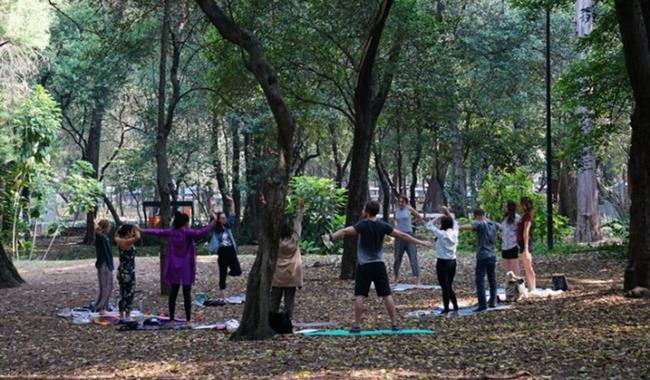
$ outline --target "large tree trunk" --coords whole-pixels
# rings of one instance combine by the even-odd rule
[[[0,244],[0,289],[7,288],[11,288],[20,286],[24,281],[19,274],[16,269],[13,263],[5,252],[2,244]]]
[[[559,179],[557,188],[559,214],[569,218],[570,221],[573,225],[576,221],[577,210],[576,183],[576,179],[575,172],[571,169],[571,165],[566,162],[560,162]]]
[[[576,222],[576,232],[575,237],[577,242],[594,242],[602,239],[600,228],[600,217],[598,207],[598,191],[596,175],[597,173],[597,164],[595,154],[592,147],[586,147],[583,152],[577,175],[576,184],[577,209]],[[594,4],[593,0],[576,0],[576,27],[578,37],[584,37],[590,34],[593,28],[593,10]],[[588,110],[582,106],[578,111],[582,116],[581,124],[583,133],[586,135],[590,134],[593,128],[593,124]]]
[[[391,195],[390,186],[385,169],[384,169],[381,155],[380,148],[376,147],[374,152],[375,158],[375,163],[376,169],[380,184],[382,197],[381,198],[382,203],[383,217],[384,221],[389,222],[390,218],[390,203],[392,198]]]
[[[172,213],[171,206],[173,187],[168,159],[167,144],[169,134],[171,130],[171,123],[167,123],[169,115],[166,115],[166,92],[167,54],[169,45],[170,25],[170,0],[164,0],[163,21],[161,29],[161,40],[159,70],[158,97],[157,130],[155,145],[156,173],[156,182],[158,195],[160,198],[160,216],[162,227],[167,227],[170,225]],[[164,263],[167,249],[167,239],[161,237],[159,255],[160,261],[159,265],[161,294],[165,295],[169,293],[169,287],[164,283],[163,278]]]
[[[224,171],[221,162],[219,149],[220,145],[220,130],[219,117],[215,114],[213,117],[212,130],[211,128],[212,136],[212,142],[211,149],[213,169],[215,174],[218,189],[220,193],[223,205],[223,211],[226,212],[233,211],[228,209],[228,204],[224,200],[228,194],[228,190]]]
[[[368,179],[368,171],[372,142],[377,119],[382,109],[389,91],[393,76],[391,70],[388,71],[376,95],[372,93],[375,85],[373,78],[373,71],[383,30],[394,0],[383,0],[377,13],[364,47],[359,69],[354,95],[354,105],[355,119],[351,166],[348,189],[348,200],[346,208],[346,226],[352,225],[358,221],[363,207],[367,199]],[[352,237],[347,237],[344,242],[344,250],[341,262],[340,279],[354,279],[357,260],[356,255],[356,239]],[[401,44],[399,41],[389,54],[391,62],[395,61],[399,55]]]
[[[632,89],[635,105],[631,120],[632,131],[629,164],[629,176],[631,197],[630,220],[629,264],[625,272],[624,288],[629,290],[637,286],[650,288],[650,151],[647,146],[650,136],[650,5],[647,1],[629,0],[615,0],[616,12],[623,43],[626,66]]]
[[[93,170],[93,177],[98,179],[99,171],[99,165],[100,149],[102,129],[102,121],[105,107],[103,99],[98,99],[91,115],[91,127],[89,131],[88,139],[82,159],[92,164]],[[98,209],[96,208],[86,214],[86,226],[83,244],[89,245],[94,243],[95,233],[94,223]]]
[[[452,174],[451,194],[450,195],[452,209],[458,217],[465,216],[467,215],[466,209],[467,207],[467,174],[466,174],[463,150],[463,143],[459,123],[452,123],[451,128]],[[468,124],[470,119],[468,114]]]
[[[245,63],[249,71],[253,73],[264,93],[277,125],[277,140],[278,148],[275,168],[265,178],[264,195],[266,201],[263,232],[255,261],[248,278],[245,306],[240,327],[234,335],[232,339],[262,339],[272,336],[273,332],[269,325],[269,302],[272,276],[275,269],[281,225],[277,220],[284,221],[285,213],[284,203],[286,199],[290,170],[293,165],[290,161],[293,156],[295,133],[295,123],[291,113],[280,92],[278,77],[266,57],[260,42],[254,34],[248,30],[240,27],[231,20],[213,0],[196,0],[211,23],[216,27],[223,38],[241,47],[248,55]]]

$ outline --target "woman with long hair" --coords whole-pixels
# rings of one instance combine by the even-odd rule
[[[520,201],[520,206],[523,215],[520,219],[517,225],[517,239],[522,262],[529,291],[534,291],[536,288],[536,275],[533,267],[532,256],[533,243],[532,234],[534,207],[532,200],[528,197],[522,197]]]
[[[502,233],[502,264],[506,272],[512,271],[516,276],[520,276],[519,257],[519,249],[517,236],[518,224],[520,218],[517,212],[517,205],[515,201],[509,200],[504,205],[504,218],[499,226]]]
[[[187,323],[191,322],[191,289],[196,277],[196,257],[197,253],[195,240],[207,235],[214,229],[216,222],[216,215],[212,213],[211,223],[201,228],[196,229],[188,227],[189,221],[189,215],[176,211],[172,224],[172,228],[148,228],[140,231],[145,234],[164,237],[168,237],[167,252],[165,258],[163,270],[163,281],[171,286],[169,297],[169,319],[175,321],[175,310],[176,300],[180,289],[182,286],[185,312]]]

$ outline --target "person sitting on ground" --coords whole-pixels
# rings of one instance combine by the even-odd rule
[[[100,314],[104,315],[108,306],[113,286],[113,275],[114,265],[111,247],[109,240],[106,234],[111,230],[111,225],[108,220],[102,219],[97,222],[95,229],[96,266],[99,286],[99,294],[97,300],[95,311],[99,312]]]
[[[237,244],[232,232],[232,228],[236,222],[236,216],[232,211],[235,207],[232,197],[226,196],[229,204],[230,215],[223,212],[218,213],[216,223],[208,248],[210,253],[218,255],[219,282],[220,298],[225,302],[227,301],[226,286],[226,279],[228,275],[233,276],[239,276],[243,273],[237,255]]]
[[[214,229],[217,219],[216,214],[212,213],[211,218],[211,223],[201,228],[195,229],[188,227],[189,217],[186,213],[176,212],[172,224],[172,228],[147,228],[140,231],[145,234],[164,237],[168,237],[167,248],[163,270],[163,282],[171,286],[169,297],[169,317],[171,321],[175,321],[175,313],[176,301],[179,290],[182,286],[185,312],[187,322],[191,324],[191,289],[196,277],[196,257],[197,253],[195,243],[196,239],[206,236]]]
[[[470,225],[464,225],[459,228],[466,230],[471,230],[475,232],[477,237],[477,248],[475,277],[478,302],[478,308],[474,310],[478,312],[486,310],[488,306],[492,308],[496,307],[497,299],[496,264],[496,258],[495,249],[497,230],[497,225],[486,217],[484,212],[480,207],[474,210],[474,222]],[[490,298],[486,306],[485,279],[486,273],[488,278]]]
[[[517,238],[517,231],[519,219],[520,219],[516,212],[517,210],[517,205],[513,200],[508,200],[504,206],[504,218],[499,227],[501,231],[502,243],[502,264],[506,273],[512,271],[515,276],[520,276],[519,259],[519,250]]]
[[[303,279],[302,262],[300,248],[301,233],[305,207],[304,200],[300,200],[300,208],[292,226],[285,222],[282,227],[281,235],[275,269],[272,281],[271,297],[270,306],[272,312],[279,313],[281,300],[284,298],[284,311],[291,320],[293,313],[296,288],[303,287]]]
[[[453,283],[456,272],[457,263],[456,254],[458,244],[459,234],[458,226],[455,222],[448,209],[443,208],[443,215],[439,217],[435,220],[426,224],[426,228],[436,236],[436,269],[438,280],[442,290],[443,304],[443,309],[440,314],[446,314],[450,312],[450,301],[456,313],[459,309],[455,293],[453,289]]]
[[[117,275],[120,290],[119,311],[121,320],[125,321],[129,319],[132,308],[136,285],[135,266],[135,258],[136,252],[135,243],[141,238],[140,231],[134,225],[128,224],[124,224],[118,230],[114,238],[119,250],[119,265]]]
[[[420,273],[420,269],[418,261],[416,245],[400,239],[395,241],[395,252],[393,268],[394,279],[395,283],[399,282],[399,274],[404,252],[407,252],[413,276],[415,277],[416,286],[421,286]],[[414,218],[416,223],[423,220],[422,216],[412,207],[408,203],[408,197],[401,195],[398,198],[398,206],[395,210],[394,217],[394,224],[397,229],[414,237],[413,222]]]
[[[358,236],[357,251],[357,261],[355,285],[355,302],[354,306],[355,316],[355,324],[350,331],[354,333],[360,332],[360,328],[365,300],[368,296],[371,283],[374,283],[377,295],[382,298],[390,318],[393,330],[399,330],[396,320],[396,313],[386,268],[384,261],[383,244],[386,235],[424,246],[431,247],[431,243],[417,239],[394,228],[388,223],[376,219],[380,209],[379,203],[375,201],[370,201],[365,206],[362,212],[362,220],[351,226],[339,230],[332,234],[326,234],[321,237],[324,243],[328,244],[332,241],[346,236],[351,237]]]

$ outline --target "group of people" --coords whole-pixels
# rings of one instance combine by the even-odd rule
[[[443,206],[441,215],[425,224],[426,229],[436,238],[436,270],[438,281],[442,290],[443,307],[442,314],[460,310],[453,287],[453,283],[457,268],[457,252],[460,230],[474,231],[477,237],[477,247],[475,276],[478,305],[475,311],[480,312],[497,306],[496,251],[497,233],[501,230],[503,267],[519,276],[519,258],[520,254],[529,289],[534,290],[536,286],[531,254],[532,248],[533,203],[529,198],[524,197],[519,201],[523,216],[517,215],[517,204],[513,201],[508,201],[504,207],[504,217],[500,224],[488,219],[481,208],[474,209],[474,221],[470,224],[460,225],[448,208]],[[394,217],[395,227],[377,218],[380,208],[379,202],[369,201],[363,209],[361,220],[356,224],[322,236],[325,243],[348,236],[358,236],[355,288],[355,324],[350,332],[359,332],[365,299],[373,282],[378,296],[382,298],[394,329],[399,329],[396,320],[395,304],[392,295],[384,260],[383,243],[386,235],[396,238],[394,266],[393,271],[395,282],[399,280],[399,272],[404,252],[408,254],[413,276],[420,285],[420,270],[417,258],[417,245],[431,247],[432,243],[415,238],[413,231],[413,222],[420,222],[425,219],[413,208],[408,205],[408,198],[401,196]],[[489,286],[489,299],[486,300],[485,281],[487,275]]]
[[[240,276],[242,272],[237,253],[237,244],[232,227],[235,223],[236,215],[222,212],[212,213],[210,223],[202,228],[189,228],[189,215],[176,211],[170,228],[141,228],[136,225],[126,224],[119,227],[115,233],[114,240],[119,252],[119,265],[117,269],[117,278],[119,285],[119,312],[121,320],[128,320],[132,311],[136,284],[135,260],[136,254],[136,244],[144,234],[167,238],[167,249],[163,265],[162,279],[169,287],[168,307],[170,320],[174,321],[176,317],[176,300],[182,288],[185,317],[188,322],[192,322],[192,287],[196,278],[196,240],[211,234],[208,249],[210,253],[218,255],[219,282],[220,298],[227,302],[226,283],[227,276]],[[304,202],[301,202],[300,212],[294,223],[283,227],[271,297],[273,310],[279,311],[281,301],[284,297],[285,310],[291,315],[293,309],[295,289],[302,286],[302,266],[299,246],[302,220],[304,212]],[[112,226],[106,219],[97,222],[95,240],[97,260],[96,264],[99,286],[99,294],[96,304],[96,310],[102,314],[106,312],[112,292],[114,264],[110,240],[108,236]],[[235,209],[232,198],[227,197],[231,210]]]
[[[521,258],[528,287],[533,291],[536,286],[531,254],[532,248],[531,234],[534,210],[530,198],[521,198],[519,205],[523,215],[517,213],[517,203],[509,200],[504,206],[504,217],[500,223],[489,220],[481,208],[474,210],[474,220],[471,224],[459,225],[450,209],[443,207],[439,216],[424,223],[425,228],[436,238],[436,273],[442,292],[443,314],[459,310],[453,284],[457,269],[457,254],[459,231],[470,230],[476,232],[477,244],[475,278],[479,312],[497,305],[496,251],[497,233],[501,231],[503,268],[518,276]],[[142,228],[128,224],[120,226],[115,234],[114,240],[119,252],[117,275],[120,290],[119,311],[121,319],[128,319],[132,309],[136,283],[135,268],[136,244],[143,235],[167,237],[167,250],[163,266],[163,282],[170,286],[168,303],[170,320],[175,320],[177,295],[182,288],[186,321],[192,321],[192,287],[196,278],[196,240],[212,233],[208,247],[209,252],[218,255],[220,297],[226,301],[226,276],[239,276],[242,272],[237,253],[237,244],[232,227],[237,219],[235,214],[212,213],[210,223],[202,228],[190,228],[188,214],[176,212],[170,228]],[[409,205],[407,197],[400,197],[394,216],[394,226],[377,218],[381,206],[375,201],[370,201],[364,207],[361,220],[352,226],[321,236],[325,243],[348,236],[357,238],[357,262],[354,292],[355,298],[354,306],[355,322],[352,332],[360,331],[365,299],[368,295],[372,283],[378,296],[382,298],[394,329],[399,329],[387,270],[384,259],[383,243],[387,235],[396,238],[393,272],[395,283],[398,279],[404,252],[408,257],[417,284],[421,284],[417,250],[417,245],[433,248],[433,243],[415,237],[413,224],[423,222],[425,218]],[[270,297],[270,311],[277,313],[282,309],[291,318],[293,314],[296,290],[303,285],[302,261],[300,251],[300,243],[305,204],[301,200],[298,214],[294,221],[281,223],[281,235]],[[114,265],[108,233],[112,228],[108,221],[100,220],[96,229],[97,268],[99,292],[96,308],[101,314],[106,311],[112,291]],[[485,276],[489,283],[489,298],[485,297]],[[230,204],[230,210],[234,210],[232,197],[226,197]]]

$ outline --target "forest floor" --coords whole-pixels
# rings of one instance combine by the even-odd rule
[[[360,379],[430,378],[439,379],[536,378],[566,379],[637,379],[650,377],[650,303],[646,300],[630,300],[622,296],[623,259],[601,254],[576,254],[536,258],[540,286],[550,287],[551,275],[559,273],[566,274],[572,290],[552,299],[539,299],[518,303],[514,309],[465,317],[422,320],[405,318],[407,311],[433,308],[440,304],[440,290],[415,290],[396,294],[401,326],[435,329],[434,336],[332,337],[280,336],[261,342],[231,342],[227,333],[216,331],[119,332],[116,328],[93,325],[76,325],[56,315],[57,308],[83,306],[96,296],[96,274],[93,260],[51,261],[20,261],[17,266],[27,283],[18,289],[0,290],[0,378],[44,378],[83,379],[94,378],[195,379],[199,378]],[[296,321],[337,321],[347,328],[352,320],[353,282],[338,280],[338,265],[313,267],[315,261],[337,263],[338,257],[305,256],[305,287],[297,294]],[[166,310],[166,300],[158,295],[158,259],[154,257],[136,258],[138,289],[136,306],[142,298],[146,309]],[[217,282],[216,257],[200,256],[194,295],[202,291],[216,296]],[[457,294],[465,301],[474,303],[473,260],[469,254],[460,259],[456,284]],[[195,306],[194,313],[209,321],[240,318],[243,305],[230,305],[225,307],[202,308]],[[389,323],[381,303],[373,293],[367,303],[367,320],[363,328],[384,329]],[[247,270],[252,265],[253,255],[241,255],[244,277],[229,278],[230,294],[244,293]],[[424,283],[436,285],[434,252],[425,252],[421,259]],[[393,255],[386,254],[389,268]]]

